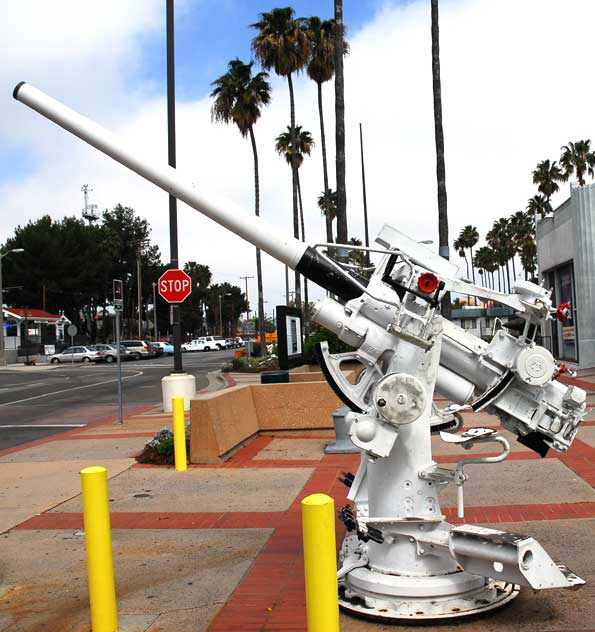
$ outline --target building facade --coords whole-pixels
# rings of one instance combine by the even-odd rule
[[[595,368],[595,184],[580,186],[571,184],[571,197],[553,211],[551,215],[536,223],[536,236],[539,274],[544,286],[552,291],[552,304],[569,303],[572,315],[566,322],[549,321],[545,332],[545,341],[549,341],[548,348],[556,358],[575,364],[580,368]]]

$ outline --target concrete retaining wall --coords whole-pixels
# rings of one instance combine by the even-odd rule
[[[261,430],[329,429],[333,427],[332,414],[342,404],[327,383],[322,381],[282,384],[255,384],[239,386],[208,394],[191,401],[190,418],[191,428],[190,463],[220,463],[229,458],[235,449]]]

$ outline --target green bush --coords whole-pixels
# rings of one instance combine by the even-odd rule
[[[317,344],[323,341],[327,341],[329,346],[329,351],[334,354],[347,352],[353,350],[353,348],[340,340],[333,332],[321,327],[305,342],[303,355],[305,364],[318,364],[318,358],[315,349]]]

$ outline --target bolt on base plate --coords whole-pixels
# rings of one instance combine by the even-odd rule
[[[466,594],[455,595],[450,597],[436,598],[429,597],[414,599],[410,597],[401,598],[392,596],[388,599],[381,595],[364,597],[351,591],[343,585],[339,587],[339,605],[345,611],[356,616],[374,620],[399,622],[412,621],[427,621],[445,619],[449,620],[463,617],[476,616],[501,607],[513,600],[520,593],[520,586],[499,580],[489,579],[484,587]]]

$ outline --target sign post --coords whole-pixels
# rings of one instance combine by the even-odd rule
[[[75,347],[74,346],[74,336],[76,335],[78,331],[77,327],[73,324],[70,324],[67,329],[67,333],[71,338],[71,348]],[[74,364],[74,350],[71,356],[71,363]]]
[[[123,284],[121,280],[113,279],[113,299],[115,314],[116,344],[117,369],[118,401],[118,422],[123,425],[122,381],[121,363],[120,344],[120,314],[123,309]]]
[[[158,292],[161,297],[170,304],[170,315],[173,311],[174,347],[174,370],[169,376],[165,376],[162,380],[163,408],[164,412],[172,412],[172,397],[184,397],[184,410],[190,410],[190,400],[194,397],[196,389],[196,381],[194,376],[183,371],[181,353],[180,337],[176,338],[176,327],[179,327],[179,305],[190,295],[192,288],[192,281],[189,275],[179,269],[169,269],[158,279]]]

